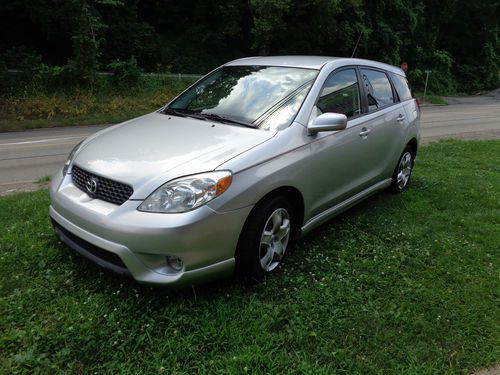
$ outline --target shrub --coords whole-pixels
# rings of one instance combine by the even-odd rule
[[[124,87],[129,87],[137,85],[142,72],[141,68],[137,64],[137,59],[133,56],[127,61],[123,61],[117,60],[107,65],[108,70],[112,73],[112,82],[119,86]]]
[[[429,53],[421,48],[416,48],[417,58],[418,59],[417,68],[410,70],[408,74],[408,77],[414,89],[414,90],[423,91],[425,86],[426,76],[426,70],[430,70],[431,72],[428,83],[427,92],[439,95],[448,95],[454,93],[457,89],[456,82],[452,73],[452,69],[454,63],[448,52],[437,50]]]

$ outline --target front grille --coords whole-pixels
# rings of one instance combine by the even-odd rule
[[[88,194],[93,198],[100,199],[115,204],[120,205],[127,201],[133,193],[133,188],[129,185],[99,176],[91,173],[73,164],[72,171],[72,181],[77,187]],[[90,185],[93,181],[95,184],[95,192],[91,187],[89,191]]]
[[[86,258],[98,263],[101,266],[122,274],[129,274],[129,272],[122,260],[118,255],[94,245],[75,235],[60,225],[52,219],[52,223],[56,232],[63,242],[64,242],[71,248]],[[100,261],[104,261],[104,264]]]

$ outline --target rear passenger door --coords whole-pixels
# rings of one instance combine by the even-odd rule
[[[362,149],[368,158],[365,180],[369,186],[391,176],[404,141],[404,133],[406,120],[406,113],[399,101],[388,75],[385,71],[369,67],[359,67],[362,84],[362,93],[364,97],[367,114],[356,123],[356,127],[360,128],[359,135],[364,142]]]
[[[407,80],[405,76],[391,72],[390,77],[392,82],[397,93],[402,106],[405,110],[406,118],[406,122],[408,127],[413,126],[417,126],[417,123],[420,117],[420,110],[417,103],[412,94]]]

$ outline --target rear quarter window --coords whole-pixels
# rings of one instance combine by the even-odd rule
[[[391,74],[394,85],[399,97],[400,101],[405,101],[411,99],[412,99],[412,95],[407,79],[403,76],[396,74]]]
[[[388,76],[382,71],[360,68],[364,85],[368,100],[369,112],[389,106],[396,102],[393,95],[393,91]]]

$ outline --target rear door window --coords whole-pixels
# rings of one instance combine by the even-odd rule
[[[391,74],[394,85],[400,100],[401,101],[405,101],[411,99],[412,99],[412,95],[407,79],[403,76],[396,74]]]
[[[369,111],[374,111],[386,107],[395,103],[395,100],[391,84],[387,76],[384,72],[368,69],[360,69],[367,97]]]
[[[329,112],[345,114],[349,118],[361,114],[361,104],[359,83],[355,69],[344,69],[330,75],[326,80],[317,104],[318,114]]]

